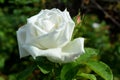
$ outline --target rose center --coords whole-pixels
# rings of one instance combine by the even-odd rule
[[[37,20],[36,25],[40,26],[40,29],[41,27],[44,31],[49,32],[54,30],[58,28],[61,22],[61,16],[56,14],[49,14],[49,15],[42,17]]]

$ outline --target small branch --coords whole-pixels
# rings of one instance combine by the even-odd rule
[[[107,15],[108,18],[115,24],[120,28],[120,23],[116,21],[113,17],[106,12],[97,2],[94,1],[96,0],[91,0],[92,3],[96,5],[99,9],[100,10],[106,15]]]

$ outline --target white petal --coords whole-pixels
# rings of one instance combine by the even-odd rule
[[[54,31],[50,33],[39,37],[34,39],[34,41],[33,39],[31,43],[40,45],[44,47],[45,49],[52,48],[56,48],[61,46],[62,45],[67,43],[68,42],[64,37],[60,40],[64,43],[60,44],[59,43],[58,41],[57,41],[60,35],[61,35],[61,31]]]
[[[36,58],[38,56],[43,56],[47,57],[50,61],[54,62],[65,63],[73,61],[84,52],[84,38],[79,38],[77,39],[76,39],[72,41],[65,46],[61,49],[62,48],[54,48],[43,50],[31,45],[24,45],[23,48],[31,54],[33,58]]]
[[[46,57],[51,61],[54,62],[65,63],[73,61],[79,57],[83,52],[84,54],[84,38],[78,38],[68,43],[67,45],[62,48],[61,53],[60,51],[56,52],[56,51],[54,52],[61,54],[58,56],[62,56],[60,58],[48,57],[50,56]]]
[[[26,37],[26,43],[31,45],[32,44],[37,47],[40,48],[42,47],[40,47],[41,45],[44,49],[47,48],[54,48],[63,46],[68,43],[71,39],[73,31],[75,24],[72,19],[71,19],[69,14],[66,10],[63,12],[59,11],[61,10],[55,9],[49,10],[45,9],[47,10],[43,10],[38,14],[28,19],[28,24],[26,25],[30,27],[26,30],[27,39]],[[46,32],[46,31],[50,31],[54,25],[54,23],[53,25],[51,21],[53,20],[48,21],[50,20],[48,20],[46,23],[45,21],[45,25],[44,28],[46,29],[42,29],[43,25],[42,26],[43,22],[42,24],[40,21],[41,25],[35,25],[35,21],[36,23],[38,19],[37,18],[47,17],[46,16],[46,14],[49,13],[53,13],[54,11],[57,15],[58,12],[59,14],[63,19],[65,18],[65,20],[62,20],[62,22],[59,22],[63,24],[60,24],[59,28],[56,29],[50,32]],[[42,14],[45,13],[44,15]]]
[[[35,23],[39,15],[39,14],[36,15],[31,17],[27,19],[27,22],[30,23]]]
[[[56,25],[49,20],[43,20],[42,23],[44,27],[44,30],[48,32]],[[49,27],[48,28],[48,26],[49,26]]]
[[[29,23],[25,25],[26,27],[25,31],[26,29],[26,43],[33,41],[31,40],[35,38],[36,38],[45,34],[48,34],[39,28],[39,27]]]
[[[42,9],[39,13],[27,19],[27,22],[30,23],[35,23],[39,16],[45,15],[44,9],[43,11]]]
[[[70,16],[69,12],[65,9],[63,13],[63,16],[67,24],[68,32],[70,40],[72,36],[72,35],[75,25],[75,24],[71,17]]]
[[[25,49],[31,54],[34,59],[38,56],[42,56],[49,57],[55,60],[60,59],[61,59],[61,53],[60,55],[61,51],[61,48],[54,48],[50,49],[42,50],[34,46],[29,45],[25,45],[23,46],[24,48]]]
[[[62,56],[63,58],[64,56],[64,62],[69,62],[74,60],[78,57],[83,53],[84,53],[84,38],[78,38],[72,41],[62,48],[62,53],[63,51]]]
[[[26,51],[22,46],[24,43],[25,45],[26,35],[26,30],[25,32],[26,28],[25,30],[26,27],[24,26],[20,28],[19,29],[17,32],[17,37],[19,49],[20,54],[20,58],[24,57],[29,55],[30,54],[26,52]]]
[[[71,17],[70,16],[69,12],[65,9],[63,13],[63,15],[65,19],[65,21],[69,21],[73,23],[74,23]]]
[[[55,31],[49,32],[49,33],[42,36],[37,37],[33,39],[31,43],[37,44],[43,46],[45,48],[54,48],[61,47],[67,44],[71,39],[74,27],[74,24],[70,23],[66,24],[65,23],[64,27],[61,27],[61,29],[53,30]]]
[[[18,47],[19,46],[20,57],[24,57],[29,55],[28,51],[27,53],[26,50],[23,49],[25,48],[21,47],[25,44],[31,44],[40,48],[45,48],[43,47],[42,46],[37,44],[31,43],[33,40],[35,38],[41,35],[45,34],[47,34],[41,31],[39,31],[41,30],[36,27],[32,25],[28,24],[27,24],[23,26],[18,29],[17,34],[18,45],[19,43]]]

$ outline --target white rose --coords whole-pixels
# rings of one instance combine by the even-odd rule
[[[20,57],[24,57],[30,55],[32,55],[33,58],[36,58],[38,56],[43,56],[47,57],[50,61],[55,62],[59,62],[63,63],[70,62],[76,59],[81,54],[84,52],[84,38],[78,38],[72,41],[71,40],[72,35],[75,24],[71,18],[68,11],[67,10],[63,11],[63,12],[58,9],[54,9],[56,8],[49,10],[48,9],[42,10],[36,15],[32,17],[27,20],[27,24],[19,28],[19,30],[17,32],[17,36],[19,47]]]

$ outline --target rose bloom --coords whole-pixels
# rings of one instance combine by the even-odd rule
[[[58,9],[54,8],[50,10],[47,9],[43,10],[41,10],[38,14],[27,19],[27,24],[26,24],[18,29],[17,34],[17,40],[18,40],[20,56],[21,58],[26,56],[31,55],[34,59],[39,56],[43,56],[49,58],[47,59],[53,62],[64,63],[65,63],[73,61],[77,58],[83,53],[84,53],[84,38],[78,38],[71,41],[72,34],[75,26],[75,24],[71,18],[68,11],[65,9],[63,12]]]

